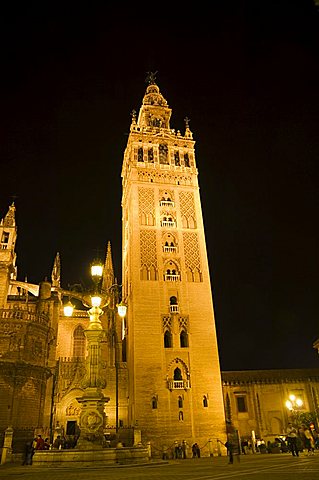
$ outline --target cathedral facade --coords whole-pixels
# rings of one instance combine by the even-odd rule
[[[225,440],[229,422],[244,437],[273,438],[284,433],[289,416],[284,400],[292,394],[298,394],[303,401],[301,411],[319,413],[319,370],[224,372],[220,370],[210,275],[207,254],[195,154],[195,142],[186,117],[184,134],[170,127],[171,109],[151,74],[139,113],[133,112],[122,168],[122,291],[116,283],[113,268],[111,245],[107,245],[101,288],[108,295],[108,303],[101,316],[103,334],[98,343],[100,389],[105,398],[104,427],[106,438],[122,438],[129,444],[150,442],[153,454],[159,456],[173,448],[176,442],[190,445],[195,441],[202,447],[204,455],[219,454],[217,439]],[[55,258],[51,277],[35,285],[17,279],[15,244],[17,236],[14,203],[0,223],[0,436],[10,424],[18,439],[37,431],[52,439],[58,432],[70,437],[80,434],[82,399],[86,390],[87,354],[87,332],[90,323],[83,292],[67,291],[61,286],[59,253]],[[71,316],[65,316],[63,307],[68,298],[77,302]],[[121,299],[128,306],[125,318],[119,316],[115,307]]]

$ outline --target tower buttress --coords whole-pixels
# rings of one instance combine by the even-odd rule
[[[15,247],[17,236],[17,230],[15,218],[15,206],[13,202],[4,218],[0,221],[0,308],[5,308],[8,294],[10,294],[10,280],[15,280],[17,275],[16,266],[16,258]]]

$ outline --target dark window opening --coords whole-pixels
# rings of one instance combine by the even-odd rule
[[[140,147],[138,149],[138,160],[139,162],[143,162],[144,161],[143,154],[143,149],[144,148]]]
[[[164,348],[171,348],[172,346],[172,336],[170,331],[166,330],[164,334]]]
[[[188,346],[188,335],[186,331],[184,330],[182,330],[180,334],[180,347],[183,348],[187,348]]]
[[[8,243],[9,241],[9,233],[7,232],[3,232],[1,242],[4,243]]]
[[[76,428],[77,422],[75,421],[67,421],[66,431],[66,435],[76,435]]]
[[[238,396],[236,397],[237,405],[238,412],[247,412],[246,402],[246,398],[243,396]]]
[[[174,380],[182,380],[182,375],[181,370],[177,367],[176,369],[175,367],[174,374]]]

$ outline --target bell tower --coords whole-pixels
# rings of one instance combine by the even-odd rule
[[[16,279],[16,265],[15,267],[16,258],[15,247],[17,235],[17,231],[15,219],[15,206],[13,202],[7,213],[0,223],[0,308],[4,308],[7,300],[7,296],[10,292],[10,279]]]
[[[124,155],[122,171],[123,249],[123,298],[128,306],[126,330],[127,357],[129,376],[129,412],[130,422],[142,431],[142,442],[149,440],[160,449],[177,441],[205,443],[211,438],[224,437],[226,430],[220,370],[210,278],[195,156],[195,142],[186,117],[184,135],[170,127],[171,111],[156,82],[154,74],[150,74],[147,80],[148,84],[138,116],[133,112],[128,140]]]

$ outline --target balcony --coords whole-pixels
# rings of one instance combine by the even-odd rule
[[[165,246],[167,245],[163,246],[163,252],[166,253],[176,253],[177,251],[177,247],[175,246]]]
[[[161,226],[164,227],[176,227],[176,223],[173,221],[161,221]]]
[[[168,380],[167,383],[169,390],[182,390],[182,389],[186,390],[190,388],[190,384],[189,380]]]
[[[160,202],[160,206],[174,207],[174,203],[173,201],[165,200],[161,200]]]
[[[174,305],[170,305],[170,313],[177,314],[175,313],[179,313],[179,306],[176,304],[172,304]]]
[[[178,274],[165,274],[164,276],[164,280],[167,281],[173,281],[171,282],[179,281],[180,277],[180,275]]]

